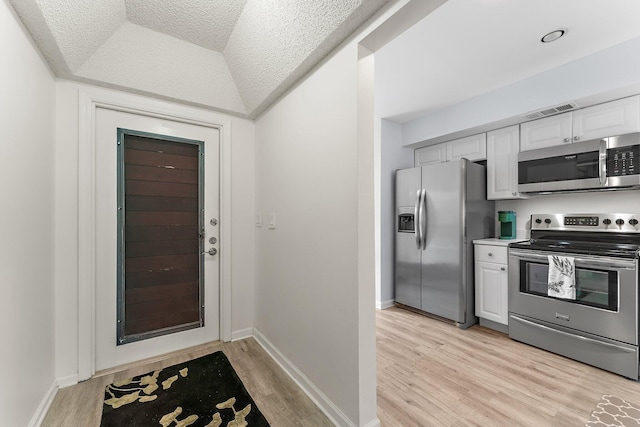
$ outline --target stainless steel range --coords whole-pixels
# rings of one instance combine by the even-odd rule
[[[536,214],[531,216],[531,241],[509,244],[509,336],[516,340],[638,380],[638,263],[640,244],[640,214]],[[549,275],[550,255],[573,261],[573,296],[567,299],[549,296]]]

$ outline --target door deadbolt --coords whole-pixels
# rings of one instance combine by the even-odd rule
[[[206,254],[213,256],[217,254],[217,249],[213,248],[211,248],[207,251],[202,253],[203,255]]]
[[[209,239],[209,243],[212,244],[216,244],[217,242],[217,241],[216,237],[210,237]]]
[[[216,226],[218,223],[217,219],[213,218],[210,220],[210,224],[213,226]]]

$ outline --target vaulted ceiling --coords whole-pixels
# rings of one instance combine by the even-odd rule
[[[76,0],[9,0],[58,77],[107,86],[207,107],[248,117],[257,116],[389,0]]]

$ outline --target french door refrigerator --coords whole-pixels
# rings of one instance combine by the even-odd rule
[[[475,315],[474,302],[473,240],[494,236],[494,202],[486,200],[486,171],[484,166],[462,159],[461,160],[396,171],[395,275],[395,301],[400,304],[453,321],[461,328],[467,328],[477,322]]]

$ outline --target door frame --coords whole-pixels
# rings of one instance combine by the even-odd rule
[[[231,119],[214,112],[135,95],[100,89],[79,88],[78,93],[78,139],[78,341],[78,381],[90,379],[95,373],[95,345],[96,235],[95,187],[96,110],[100,108],[218,129],[220,136],[219,170],[220,176],[220,309],[220,337],[223,342],[231,341],[231,181]]]

